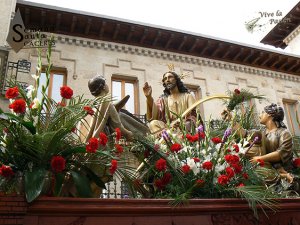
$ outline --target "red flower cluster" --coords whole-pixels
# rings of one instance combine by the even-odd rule
[[[83,109],[88,113],[86,114],[93,115],[94,115],[94,110],[89,106],[84,106],[84,108]]]
[[[167,168],[166,160],[162,158],[160,158],[160,159],[156,161],[155,166],[158,171],[165,171]]]
[[[231,165],[236,164],[238,164],[240,160],[240,158],[236,155],[227,154],[226,156],[225,154],[225,158],[224,156],[226,162]]]
[[[121,137],[121,132],[120,128],[116,128],[115,130],[116,134],[116,140],[119,141]]]
[[[229,177],[225,175],[220,175],[218,178],[218,182],[220,185],[224,185],[228,184],[229,180]]]
[[[236,153],[240,152],[239,151],[239,146],[236,144],[234,144],[233,147]]]
[[[227,167],[225,170],[228,177],[229,178],[230,178],[234,177],[235,173],[233,169],[231,167]]]
[[[217,144],[222,143],[222,139],[218,137],[214,137],[210,140],[215,144]]]
[[[200,159],[196,157],[193,158],[193,159],[195,163],[200,162]]]
[[[66,160],[61,156],[53,156],[51,160],[51,166],[52,170],[56,173],[59,173],[63,171],[64,169],[65,171]]]
[[[264,160],[260,159],[257,160],[257,161],[259,165],[259,166],[264,167],[265,163]]]
[[[234,93],[238,95],[240,94],[240,90],[238,89],[234,89]]]
[[[169,173],[165,173],[161,179],[157,179],[154,181],[154,185],[160,190],[164,189],[169,182],[171,181],[172,177],[173,176]]]
[[[182,169],[183,173],[186,174],[190,172],[191,170],[189,165],[183,165],[181,169]]]
[[[67,105],[63,102],[58,102],[57,105],[63,107],[65,107]]]
[[[73,91],[70,87],[66,86],[62,86],[60,89],[60,93],[61,97],[65,98],[66,99],[71,99],[73,95]]]
[[[16,86],[12,88],[9,88],[6,92],[5,96],[7,99],[11,99],[15,98],[19,95],[19,91],[17,86]]]
[[[297,158],[293,160],[293,163],[294,167],[299,168],[300,166],[300,158]]]
[[[173,144],[172,144],[170,148],[171,152],[176,152],[176,153],[180,151],[182,147],[179,143],[175,143]]]
[[[26,107],[26,103],[24,99],[18,99],[16,100],[12,103],[9,105],[9,108],[13,110],[16,113],[25,113]]]
[[[0,175],[3,177],[8,178],[14,175],[14,173],[11,167],[9,166],[2,165],[0,168]]]
[[[186,138],[187,138],[189,142],[195,142],[199,140],[199,138],[202,139],[206,138],[205,137],[205,133],[203,132],[199,132],[201,133],[194,134],[196,135],[186,134]]]
[[[196,179],[196,184],[198,187],[202,187],[205,183],[206,182],[202,179],[198,179],[197,181]]]
[[[105,146],[106,146],[107,142],[108,142],[108,138],[106,134],[102,132],[101,131],[99,135],[100,141],[100,145]]]
[[[111,160],[111,165],[109,170],[112,175],[114,174],[117,168],[117,164],[118,164],[117,160],[113,160],[115,159]]]
[[[213,163],[211,161],[207,161],[202,164],[202,168],[207,170],[211,170],[213,166]]]
[[[116,151],[119,153],[123,153],[124,150],[122,146],[118,144],[115,144]]]
[[[97,150],[99,146],[99,142],[97,138],[91,137],[93,138],[90,138],[87,145],[86,146],[86,151],[90,153],[95,153]]]

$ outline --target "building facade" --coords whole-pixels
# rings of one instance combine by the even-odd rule
[[[297,56],[283,54],[254,47],[184,32],[125,21],[63,9],[20,1],[8,0],[1,2],[1,39],[1,67],[3,71],[1,77],[2,85],[1,89],[0,106],[3,110],[7,108],[8,102],[3,96],[7,87],[5,79],[13,77],[25,84],[35,84],[31,74],[35,74],[37,63],[37,48],[22,48],[17,54],[5,41],[9,31],[9,21],[19,8],[26,28],[30,26],[48,26],[52,32],[44,32],[49,37],[53,32],[55,43],[52,54],[53,69],[51,75],[51,83],[48,92],[53,98],[59,100],[59,87],[64,84],[70,86],[77,96],[83,94],[88,98],[92,98],[87,87],[88,80],[98,74],[104,76],[110,87],[114,99],[120,99],[129,93],[130,99],[127,105],[127,109],[134,114],[142,115],[146,113],[146,99],[143,94],[143,86],[146,81],[152,86],[154,100],[162,94],[163,88],[161,82],[162,76],[168,69],[167,65],[171,63],[178,74],[187,74],[183,82],[194,92],[196,97],[203,98],[218,94],[225,94],[228,90],[232,91],[237,88],[250,90],[252,93],[266,96],[270,102],[285,106],[286,120],[291,132],[295,135],[300,136],[300,109],[299,105],[300,95],[300,60]],[[223,101],[213,100],[202,105],[200,110],[206,120],[213,118],[220,118],[220,113],[224,108]],[[256,110],[260,113],[268,102],[255,100]],[[46,66],[46,56],[42,63]]]

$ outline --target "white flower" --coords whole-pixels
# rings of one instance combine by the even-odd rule
[[[40,77],[34,74],[31,74],[32,78],[36,80]]]
[[[187,158],[186,160],[187,164],[193,172],[195,176],[196,175],[200,172],[200,170],[197,166],[194,160],[195,159]]]
[[[225,164],[219,165],[221,164],[217,164],[215,167],[215,171],[218,173],[220,173],[220,172],[225,170]]]
[[[33,101],[33,104],[31,108],[34,109],[38,109],[40,105],[39,99],[37,98],[36,97]]]
[[[34,94],[35,89],[33,85],[29,85],[26,89],[27,91],[27,96],[28,98],[32,98],[33,92]]]
[[[240,143],[237,144],[239,148],[239,153],[244,154],[245,154],[245,153],[247,149],[248,148],[245,148],[243,147],[247,145],[243,145]],[[247,144],[250,142],[244,141],[248,143]]]
[[[36,126],[38,122],[38,116],[34,116],[33,118],[33,122],[34,126]]]

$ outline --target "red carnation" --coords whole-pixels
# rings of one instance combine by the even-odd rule
[[[220,175],[218,178],[218,182],[220,185],[224,185],[228,184],[229,180],[228,176],[224,175]]]
[[[245,180],[249,179],[249,175],[247,173],[243,173],[242,175],[244,179],[247,179]]]
[[[119,153],[122,153],[124,151],[122,146],[118,144],[115,144],[116,151]]]
[[[86,147],[86,151],[90,153],[95,153],[97,150],[99,146],[99,144],[98,139],[93,137],[94,138],[90,138]]]
[[[51,166],[52,170],[56,173],[59,173],[63,171],[64,169],[65,171],[65,167],[66,161],[62,156],[53,156],[51,160]]]
[[[191,170],[189,165],[183,165],[181,169],[182,169],[183,173],[186,174],[190,172],[190,170]]]
[[[120,128],[116,128],[115,130],[116,134],[116,139],[117,141],[120,140],[121,136],[121,132]]]
[[[265,164],[264,161],[265,160],[259,159],[257,161],[259,165],[259,166],[264,167]]]
[[[238,89],[234,89],[234,93],[238,95],[240,94],[240,90]]]
[[[197,179],[196,181],[196,185],[199,187],[203,187],[203,186],[205,183],[206,182],[202,179]]]
[[[217,144],[222,143],[222,139],[218,137],[214,137],[211,139],[214,144]]]
[[[173,176],[169,173],[165,173],[162,178],[161,180],[164,185],[166,185],[171,181],[172,177]]]
[[[155,166],[158,171],[165,171],[167,167],[166,160],[162,158],[160,158],[160,159],[156,161]]]
[[[237,163],[232,163],[234,164],[231,164],[232,169],[233,168],[235,173],[241,173],[243,168],[242,165],[241,165]]]
[[[299,168],[300,166],[300,158],[297,158],[293,160],[293,163],[294,167]]]
[[[83,109],[88,113],[86,114],[93,115],[94,115],[94,110],[89,106],[84,106],[84,108]]]
[[[26,103],[24,99],[18,99],[16,100],[12,103],[9,105],[9,108],[13,110],[16,113],[24,113],[26,109]]]
[[[194,157],[193,159],[195,163],[198,162],[200,162],[200,159],[198,157]]]
[[[7,99],[11,99],[15,98],[19,95],[19,91],[17,86],[16,86],[12,88],[9,88],[6,92],[5,96]]]
[[[239,151],[239,146],[236,144],[234,144],[233,147],[236,153],[240,152]]]
[[[202,164],[202,168],[207,170],[211,170],[213,166],[213,163],[211,161],[207,161]]]
[[[154,185],[160,190],[164,189],[165,185],[163,183],[161,179],[158,179],[154,180]]]
[[[62,86],[60,89],[60,93],[61,97],[65,98],[66,99],[71,99],[73,95],[73,91],[70,87],[66,86]]]
[[[14,173],[11,167],[10,166],[2,165],[0,168],[0,175],[6,178],[8,178],[14,175]]]
[[[182,147],[179,143],[175,143],[173,144],[172,144],[170,148],[171,152],[177,152],[175,153],[179,152]]]
[[[63,107],[65,107],[67,105],[63,102],[58,102],[57,105]]]
[[[235,187],[239,187],[237,188],[242,187],[246,186],[242,183],[239,184]]]
[[[100,145],[105,146],[106,146],[107,142],[108,142],[108,138],[106,134],[102,132],[101,131],[99,135],[100,141]]]
[[[234,170],[230,167],[227,167],[225,170],[228,177],[228,178],[232,178],[235,174]]]
[[[225,155],[225,157],[224,157],[226,162],[231,165],[233,164],[237,164],[240,160],[240,159],[237,155],[233,155],[227,154],[229,155]]]
[[[111,165],[109,170],[112,175],[114,174],[117,168],[117,163],[118,165],[117,160],[113,160],[115,159],[111,160]]]

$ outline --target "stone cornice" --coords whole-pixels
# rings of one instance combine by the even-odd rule
[[[134,46],[111,42],[99,41],[94,40],[63,35],[55,35],[56,41],[60,43],[84,47],[94,48],[112,51],[132,54],[164,59],[167,60],[206,66],[221,69],[228,70],[250,74],[255,74],[260,76],[267,77],[295,82],[300,82],[300,77],[294,75],[278,72],[276,72],[259,68],[232,63],[227,62],[218,60],[214,60],[206,58],[180,54],[153,49]]]
[[[295,29],[293,29],[295,30],[291,32],[283,41],[286,45],[290,45],[289,44],[293,39],[299,35],[300,31],[300,25]]]

